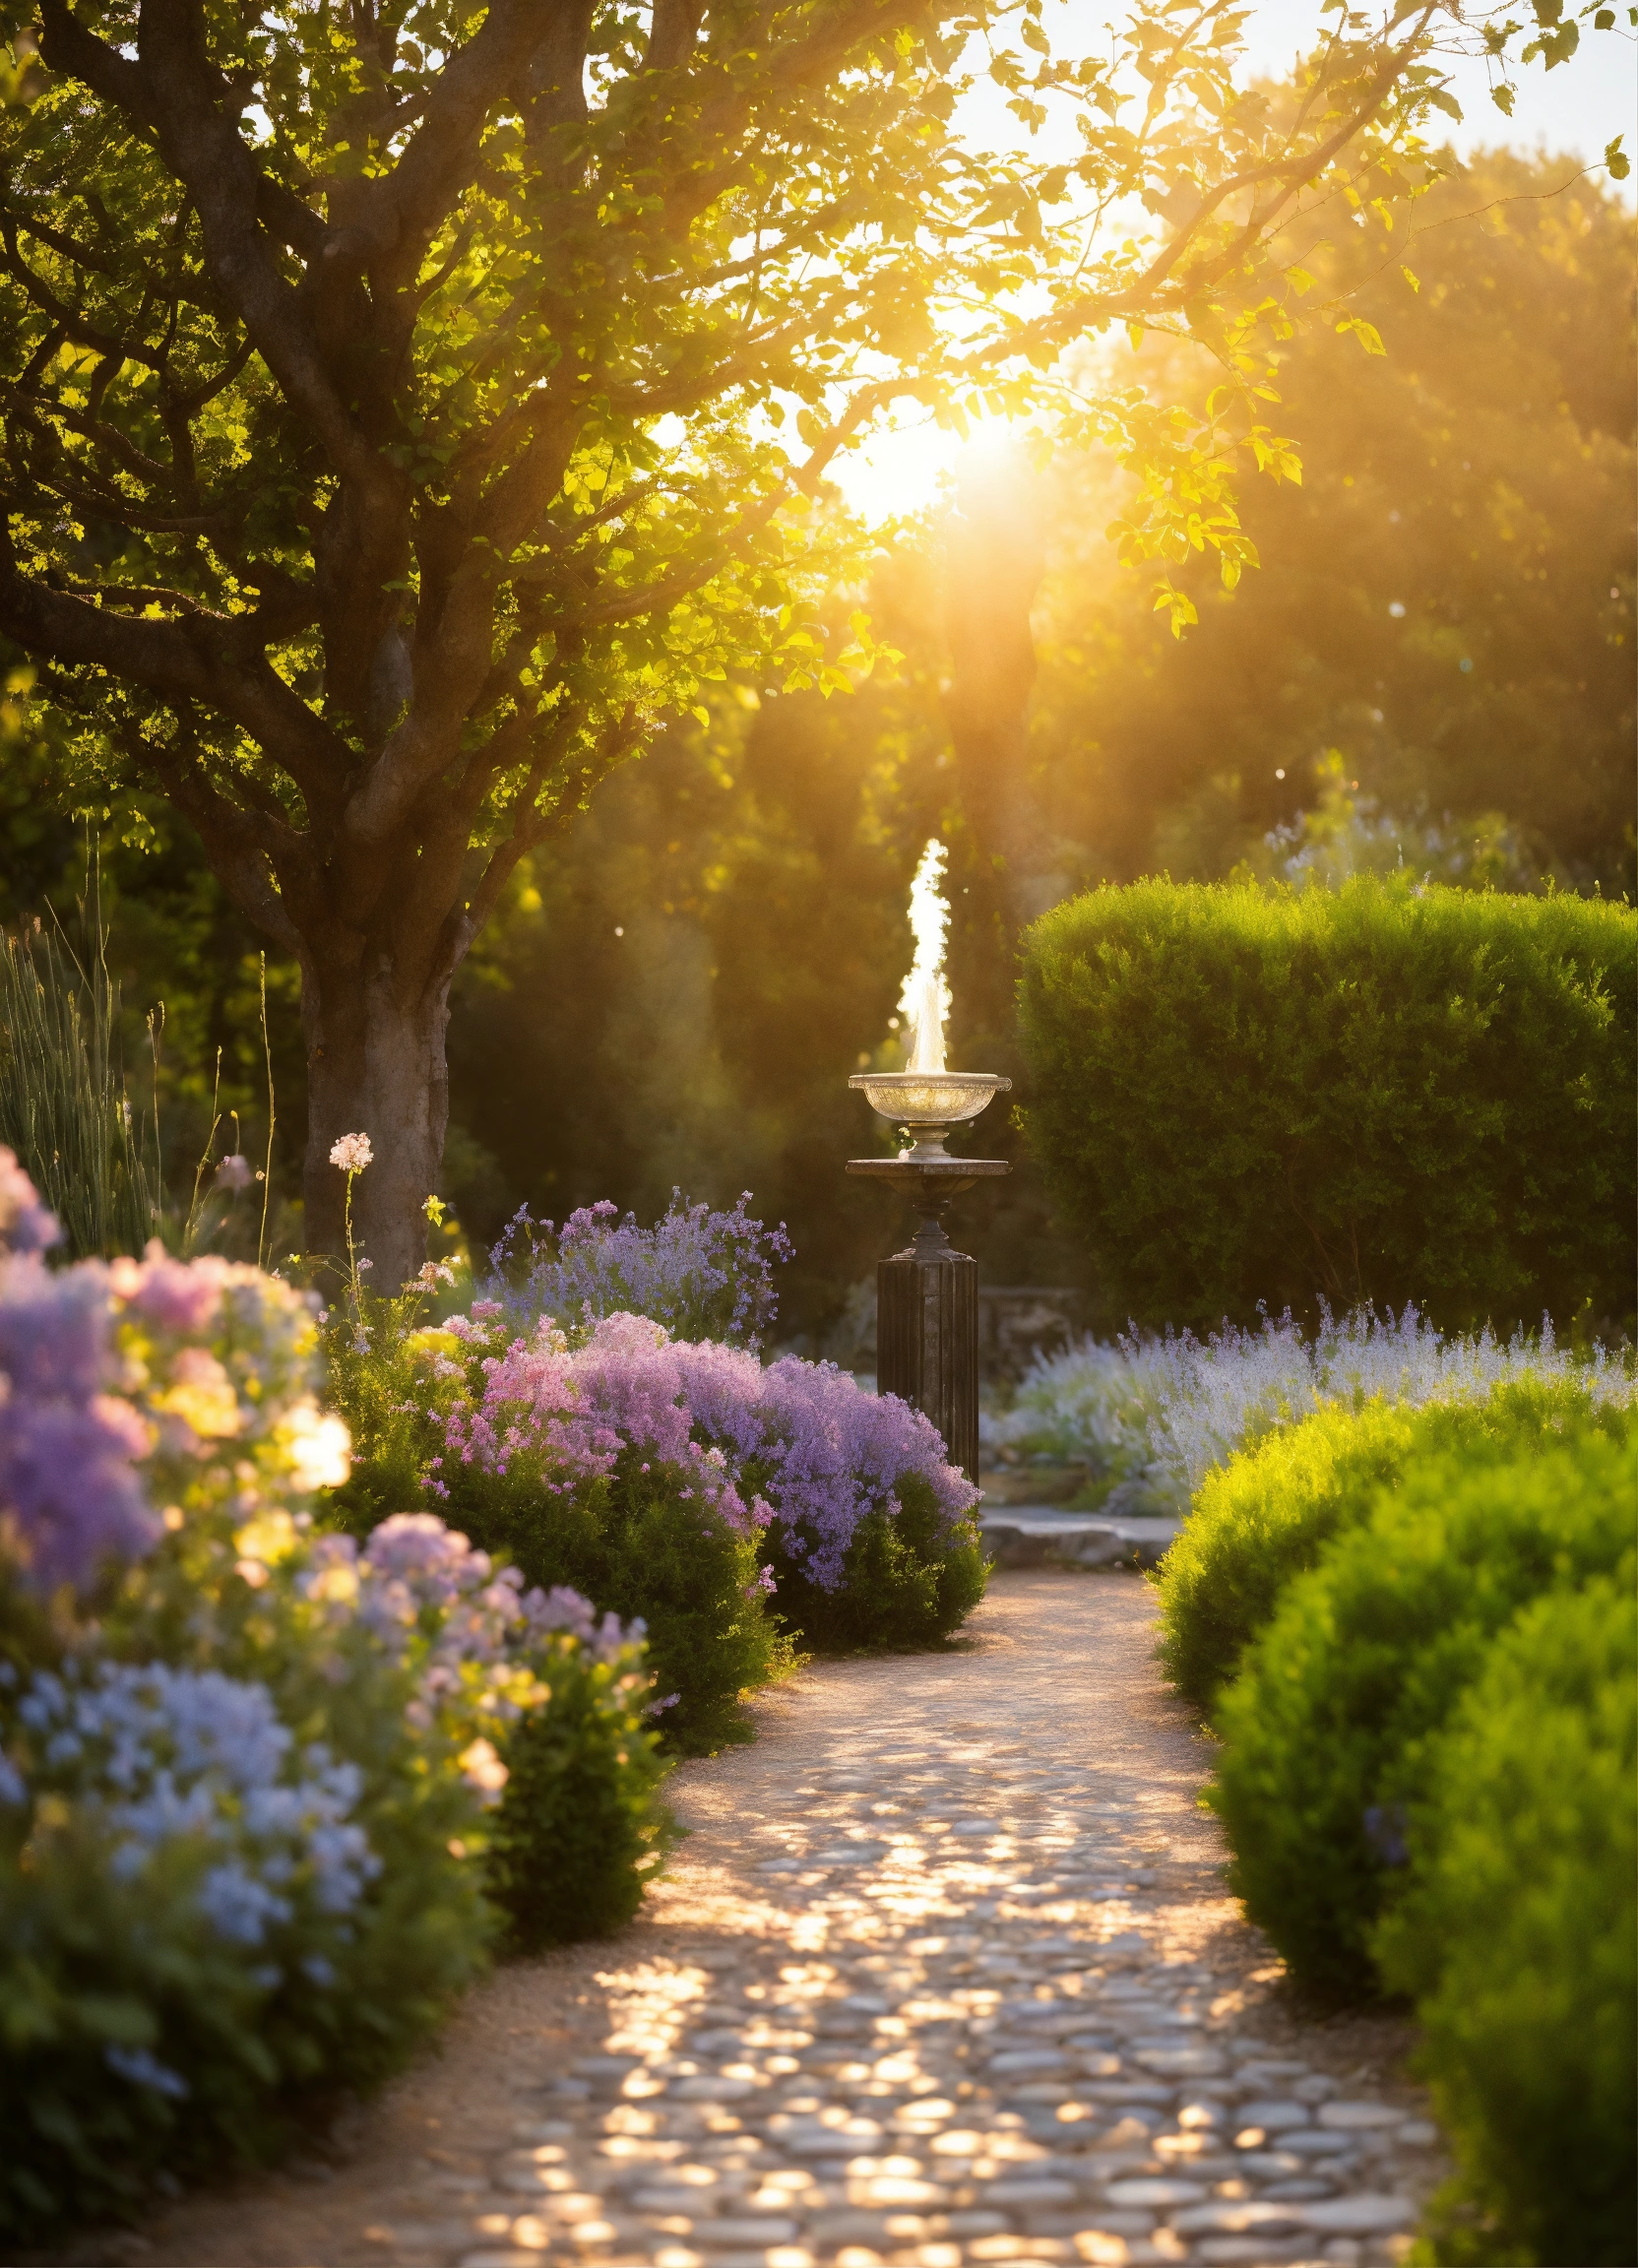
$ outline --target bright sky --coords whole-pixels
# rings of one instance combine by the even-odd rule
[[[1463,122],[1440,120],[1459,153],[1485,147],[1542,148],[1600,163],[1606,143],[1621,134],[1630,156],[1638,139],[1638,43],[1588,32],[1586,45],[1570,63],[1545,73],[1538,63],[1516,75],[1516,107],[1510,121],[1492,104],[1483,64],[1460,62],[1451,71],[1451,89],[1464,109]],[[838,464],[835,477],[853,505],[874,519],[912,512],[935,500],[941,473],[949,473],[963,454],[963,444],[928,421],[881,435]],[[1247,59],[1251,72],[1281,73],[1315,36],[1321,20],[1316,0],[1256,0],[1247,27]],[[995,147],[1016,147],[1028,139],[992,83],[981,78],[967,106],[975,135]],[[1112,12],[1106,0],[1061,0],[1061,15],[1047,21],[1057,50],[1075,45],[1070,30],[1078,20],[1086,25],[1089,45]],[[1055,157],[1059,140],[1048,125],[1034,147],[1039,155]],[[980,432],[966,447],[1005,446],[999,436]],[[1628,196],[1638,192],[1637,169],[1624,186]],[[1072,155],[1076,143],[1062,135],[1062,155]]]

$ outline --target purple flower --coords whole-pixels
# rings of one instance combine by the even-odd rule
[[[0,1258],[0,1541],[32,1588],[48,1593],[64,1583],[85,1586],[110,1557],[135,1557],[152,1546],[162,1527],[145,1501],[135,1465],[149,1448],[147,1429],[132,1408],[104,1391],[115,1382],[106,1269],[94,1262],[50,1275],[34,1251]]]
[[[109,1283],[115,1295],[158,1329],[182,1335],[196,1335],[214,1322],[220,1307],[228,1264],[207,1258],[188,1264],[167,1258],[156,1241],[151,1243],[143,1261],[115,1260],[109,1270]]]
[[[30,1178],[9,1147],[0,1146],[0,1248],[24,1254],[40,1252],[59,1241],[63,1232],[53,1214],[41,1202]]]
[[[893,1396],[872,1396],[833,1365],[784,1358],[765,1369],[750,1352],[711,1341],[675,1342],[650,1317],[617,1311],[597,1322],[585,1347],[570,1353],[549,1324],[483,1364],[483,1386],[444,1415],[446,1447],[467,1463],[499,1472],[521,1457],[535,1461],[548,1489],[614,1473],[624,1453],[646,1474],[654,1463],[668,1466],[682,1497],[702,1496],[742,1533],[780,1521],[786,1546],[809,1577],[828,1591],[837,1588],[857,1523],[872,1512],[896,1513],[905,1481],[924,1480],[947,1536],[969,1515],[979,1494],[950,1463],[942,1439],[926,1417]]]
[[[770,1231],[748,1214],[749,1192],[727,1213],[688,1204],[675,1189],[667,1213],[650,1229],[641,1228],[631,1213],[621,1220],[608,1200],[575,1211],[557,1230],[551,1221],[536,1224],[522,1207],[492,1251],[496,1293],[515,1320],[531,1326],[546,1315],[576,1333],[624,1310],[656,1319],[679,1340],[719,1339],[754,1347],[777,1310],[772,1264],[793,1256],[784,1225]],[[520,1279],[503,1285],[500,1274],[526,1248],[529,1262]]]

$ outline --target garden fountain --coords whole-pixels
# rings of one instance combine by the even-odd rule
[[[950,1127],[977,1116],[1011,1080],[990,1074],[954,1072],[946,1068],[944,1027],[951,1000],[943,970],[949,908],[938,893],[945,849],[936,839],[927,844],[913,885],[910,912],[916,952],[899,1005],[909,1029],[908,1061],[904,1072],[859,1072],[849,1083],[864,1092],[874,1110],[899,1128],[911,1145],[896,1156],[851,1159],[846,1171],[897,1187],[910,1200],[918,1224],[909,1247],[878,1263],[878,1385],[921,1409],[944,1437],[952,1461],[976,1481],[977,1463],[977,1265],[950,1245],[944,1220],[954,1200],[977,1180],[1010,1172],[1007,1162],[951,1155],[944,1144]]]

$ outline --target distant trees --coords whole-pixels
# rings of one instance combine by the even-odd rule
[[[1548,872],[1579,887],[1633,888],[1634,404],[1633,278],[1638,239],[1632,209],[1569,157],[1529,159],[1500,152],[1473,160],[1418,205],[1387,262],[1352,229],[1313,263],[1321,290],[1344,291],[1381,334],[1385,355],[1337,358],[1300,334],[1279,349],[1280,414],[1304,436],[1303,483],[1254,492],[1243,515],[1264,563],[1226,605],[1201,576],[1179,578],[1199,600],[1201,623],[1180,648],[1146,624],[1110,570],[1100,533],[1120,484],[1094,465],[1056,467],[1051,572],[1038,611],[1040,665],[1033,746],[1043,793],[1087,873],[1121,879],[1167,864],[1177,877],[1220,873],[1314,795],[1314,760],[1334,748],[1359,791],[1406,821],[1508,822],[1526,884]]]
[[[1239,86],[1233,0],[1147,0],[1097,54],[1053,57],[1039,0],[493,0],[481,11],[441,0],[286,0],[248,12],[216,0],[44,0],[0,77],[1,631],[40,662],[84,776],[158,789],[190,822],[234,903],[300,968],[307,1071],[306,1233],[315,1250],[339,1243],[341,1184],[325,1161],[337,1135],[367,1129],[377,1162],[358,1187],[362,1230],[386,1286],[412,1267],[443,1146],[449,984],[518,868],[618,761],[730,671],[802,687],[868,663],[868,631],[822,638],[815,605],[844,563],[843,529],[808,507],[836,455],[898,396],[950,416],[1053,398],[1060,421],[1106,442],[1140,475],[1121,534],[1127,555],[1172,563],[1209,549],[1231,579],[1251,556],[1231,504],[1234,465],[1293,466],[1259,393],[1270,349],[1315,304],[1328,331],[1357,319],[1305,294],[1288,248],[1324,203],[1364,215],[1374,243],[1427,173],[1417,130],[1441,105],[1439,40],[1476,37],[1450,0],[1409,0],[1378,33],[1342,11],[1289,97]],[[1174,414],[1058,359],[1086,338],[1160,327],[1198,340],[1214,363],[1212,402]],[[969,149],[954,121],[969,49],[1032,123],[1071,105],[1080,151],[1070,162],[994,161]],[[1560,63],[1576,48],[1580,19],[1541,0],[1541,35],[1481,9],[1489,51]],[[1149,242],[1131,240],[1137,204],[1155,216]],[[1163,585],[1177,619],[1195,602]]]

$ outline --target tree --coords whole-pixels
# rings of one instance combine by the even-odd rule
[[[1031,736],[1036,786],[1083,877],[1124,880],[1166,869],[1176,879],[1219,877],[1313,798],[1315,759],[1332,749],[1360,792],[1403,823],[1405,862],[1418,862],[1417,838],[1431,828],[1456,850],[1487,813],[1501,815],[1518,849],[1507,887],[1534,887],[1543,875],[1607,893],[1633,889],[1633,211],[1572,157],[1487,153],[1451,171],[1417,208],[1389,265],[1351,227],[1313,265],[1323,291],[1341,294],[1379,331],[1386,354],[1336,356],[1312,331],[1284,344],[1276,379],[1284,415],[1304,438],[1302,485],[1259,488],[1242,514],[1264,565],[1228,602],[1196,566],[1177,578],[1199,604],[1200,625],[1180,644],[1143,622],[1109,567],[1100,530],[1119,507],[1120,480],[1091,460],[1054,469],[1048,582],[1037,614],[1040,668]]]
[[[191,821],[234,899],[301,967],[309,1104],[306,1185],[309,1246],[338,1245],[342,1179],[325,1163],[339,1134],[367,1130],[378,1162],[358,1188],[360,1227],[384,1286],[412,1268],[445,1128],[448,984],[517,864],[651,728],[733,666],[831,688],[870,661],[864,621],[841,650],[819,636],[814,598],[848,562],[836,516],[811,507],[835,454],[904,395],[958,420],[974,401],[1021,411],[1053,397],[1061,421],[1108,442],[1142,477],[1120,540],[1127,556],[1175,560],[1209,546],[1230,581],[1252,557],[1230,501],[1236,460],[1291,473],[1295,456],[1268,424],[1258,385],[1307,287],[1288,257],[1298,218],[1343,199],[1382,228],[1431,174],[1417,129],[1438,105],[1441,0],[1412,0],[1380,33],[1340,13],[1290,101],[1236,88],[1232,0],[1145,0],[1103,55],[1055,61],[1033,0],[495,0],[480,12],[447,0],[282,0],[256,11],[204,0],[41,0],[2,136],[5,482],[0,629],[46,664],[48,696],[77,717],[80,763],[158,784]],[[1065,351],[1116,325],[1186,331],[1219,363],[1217,392],[1198,410],[1165,410],[1063,363]],[[1070,165],[988,159],[964,148],[954,118],[971,46],[1033,124],[1051,100],[1074,106],[1083,154]],[[1579,37],[1573,17],[1523,50],[1558,62]],[[1130,216],[1141,198],[1156,225],[1140,245]],[[1485,34],[1503,63],[1515,26]]]

